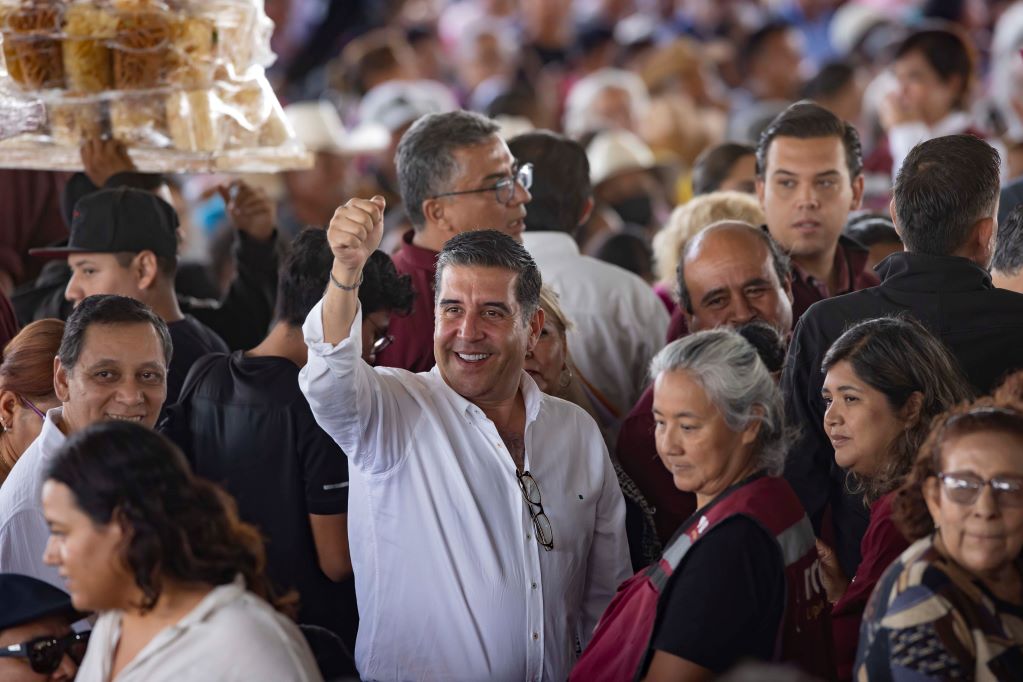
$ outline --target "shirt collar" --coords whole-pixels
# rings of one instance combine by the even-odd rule
[[[556,231],[527,231],[522,234],[524,247],[532,254],[539,253],[548,258],[567,255],[580,256],[580,250],[574,239],[567,233]]]
[[[874,267],[884,286],[905,290],[936,291],[950,292],[959,291],[973,291],[993,288],[990,273],[968,259],[956,256],[938,256],[906,252],[898,252],[890,255]]]
[[[43,426],[37,439],[44,452],[50,452],[55,450],[61,446],[67,439],[60,427],[60,423],[62,418],[62,407],[58,406],[47,410]]]
[[[456,408],[469,417],[485,417],[485,413],[474,403],[459,394],[447,384],[440,372],[439,365],[435,365],[429,372],[429,376],[440,386],[442,391]],[[519,385],[519,389],[523,395],[525,407],[527,425],[537,418],[544,396],[534,381],[525,370],[522,370]]]
[[[415,230],[409,230],[403,234],[401,241],[401,245],[399,250],[405,260],[415,268],[433,272],[435,268],[438,252],[413,244]]]
[[[833,262],[833,266],[836,270],[836,280],[841,284],[838,292],[831,292],[828,286],[828,282],[818,280],[793,260],[791,264],[793,275],[796,280],[803,282],[817,290],[823,298],[828,298],[841,293],[846,293],[855,289],[854,280],[850,271],[846,251],[846,247],[841,236],[837,244]]]

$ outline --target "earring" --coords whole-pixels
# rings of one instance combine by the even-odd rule
[[[564,389],[568,387],[571,383],[574,377],[571,368],[566,366],[561,372],[559,384],[559,388]]]
[[[5,422],[1,419],[0,420],[0,432],[5,433],[9,431],[10,430]]]

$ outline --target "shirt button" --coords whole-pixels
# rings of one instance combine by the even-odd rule
[[[533,632],[532,635],[532,639],[535,641],[539,639],[539,635],[537,632]]]
[[[538,589],[537,588],[537,584],[536,582],[532,582],[531,584],[531,588],[534,590]]]
[[[526,539],[529,540],[531,540],[532,537],[531,534],[527,533],[526,535]]]

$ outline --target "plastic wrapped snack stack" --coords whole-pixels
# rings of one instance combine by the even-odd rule
[[[172,85],[193,89],[210,83],[213,75],[218,39],[217,27],[213,20],[205,17],[182,15],[177,22],[173,25],[169,81]]]
[[[85,139],[97,138],[104,132],[103,117],[103,110],[101,102],[86,99],[77,101],[71,98],[60,103],[51,103],[47,108],[50,135],[55,143],[70,147],[76,147]]]
[[[113,47],[113,71],[115,88],[122,90],[140,90],[156,88],[165,83],[168,69],[173,26],[171,13],[160,3],[132,3],[119,8],[116,40]]]
[[[173,91],[166,97],[166,113],[169,133],[174,147],[180,150],[194,152],[212,152],[217,150],[217,136],[215,130],[214,114],[208,89],[187,91]]]
[[[63,63],[67,88],[76,94],[101,93],[113,87],[112,59],[109,43],[116,37],[118,20],[115,15],[88,2],[76,2],[67,7],[64,16]]]
[[[8,71],[17,73],[21,78],[20,83],[27,88],[36,89],[61,88],[64,84],[63,60],[59,36],[62,26],[62,5],[43,0],[24,2],[10,10],[6,18],[7,28],[4,37],[5,43],[9,40],[17,63],[13,70],[9,66]]]

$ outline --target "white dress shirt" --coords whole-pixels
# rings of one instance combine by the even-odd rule
[[[892,158],[892,180],[894,181],[905,159],[914,146],[922,142],[939,137],[964,133],[973,126],[973,117],[968,113],[954,110],[932,126],[920,121],[912,121],[893,126],[888,133],[889,150]],[[1001,179],[1003,183],[1009,180],[1008,173],[1007,152],[1003,143],[997,139],[985,140],[998,151],[1001,161]]]
[[[253,593],[246,591],[243,579],[239,575],[234,582],[216,587],[188,614],[175,624],[160,631],[112,681],[110,675],[114,655],[121,633],[122,611],[109,611],[101,614],[91,634],[88,648],[75,680],[81,682],[321,682],[322,678],[308,645],[298,627]]]
[[[597,425],[580,407],[543,394],[524,371],[520,384],[526,411],[524,466],[536,479],[553,532],[553,551],[545,551],[535,540],[533,523],[516,478],[516,468],[493,422],[479,408],[446,385],[437,368],[420,375],[393,368],[372,368],[361,360],[361,310],[355,318],[348,338],[335,346],[323,342],[321,303],[314,307],[303,327],[310,357],[298,380],[320,426],[342,446],[350,461],[349,536],[360,616],[355,658],[361,677],[373,680],[564,680],[620,582],[630,575],[623,496]]]
[[[562,308],[575,327],[567,336],[570,355],[578,370],[617,408],[620,417],[624,417],[638,400],[649,380],[649,362],[664,345],[670,319],[665,306],[649,284],[634,274],[620,267],[580,254],[577,244],[569,234],[551,231],[527,232],[523,233],[523,243],[538,265],[544,283],[550,285],[558,295]]]
[[[62,411],[61,406],[49,409],[39,435],[29,446],[17,461],[0,488],[0,573],[17,573],[31,576],[49,583],[61,589],[66,589],[56,567],[44,565],[42,557],[49,537],[49,530],[42,512],[41,489],[53,457],[67,439],[58,426]]]

